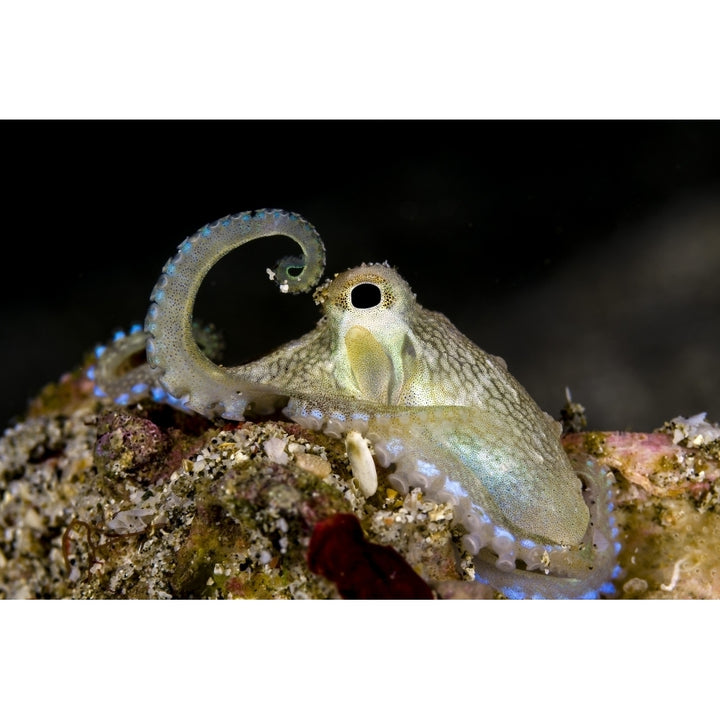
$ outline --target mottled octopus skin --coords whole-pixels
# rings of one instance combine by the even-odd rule
[[[148,361],[161,387],[185,408],[208,416],[239,420],[249,413],[263,413],[279,408],[297,422],[339,438],[354,429],[372,441],[377,463],[394,467],[389,480],[400,492],[419,485],[430,498],[453,504],[455,523],[464,530],[463,547],[474,556],[477,578],[510,597],[593,597],[612,593],[618,548],[612,513],[612,474],[584,455],[570,461],[560,445],[560,426],[540,409],[499,358],[484,352],[458,331],[444,315],[421,308],[406,282],[387,264],[366,264],[339,274],[316,289],[314,297],[324,314],[315,329],[260,359],[238,367],[220,367],[203,354],[194,342],[191,327],[195,296],[207,272],[227,252],[262,236],[287,235],[299,244],[303,257],[285,258],[271,274],[283,292],[308,291],[318,283],[324,268],[324,247],[316,230],[300,216],[279,210],[261,210],[227,217],[204,227],[181,244],[154,287],[145,325]]]

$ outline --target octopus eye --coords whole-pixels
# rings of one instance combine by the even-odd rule
[[[367,309],[375,307],[381,303],[382,295],[380,288],[376,284],[366,282],[356,285],[352,290],[350,294],[351,305],[358,309]]]

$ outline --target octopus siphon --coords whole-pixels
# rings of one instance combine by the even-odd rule
[[[300,215],[280,210],[259,210],[226,217],[205,226],[178,246],[177,253],[166,263],[152,293],[144,329],[116,337],[116,345],[99,350],[94,376],[98,392],[126,404],[145,394],[204,416],[235,420],[279,410],[302,425],[357,444],[356,437],[371,445],[376,463],[392,469],[388,480],[399,493],[417,486],[434,501],[451,503],[463,548],[473,556],[476,578],[510,598],[592,598],[613,594],[619,547],[613,514],[612,473],[587,456],[567,456],[560,442],[561,425],[540,409],[499,357],[486,353],[464,336],[443,314],[422,308],[405,280],[388,264],[363,264],[320,283],[325,265],[325,248],[315,228]],[[255,361],[237,367],[222,367],[205,352],[193,313],[196,295],[208,271],[226,254],[251,240],[278,235],[288,236],[300,246],[301,255],[283,258],[268,274],[285,294],[311,291],[324,316],[313,330]],[[141,354],[147,352],[126,374],[117,367],[131,355]]]

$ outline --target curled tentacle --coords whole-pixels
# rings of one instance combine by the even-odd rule
[[[618,577],[620,570],[617,559],[621,547],[617,539],[619,532],[612,512],[614,508],[613,473],[588,455],[571,457],[572,465],[584,483],[583,495],[590,512],[590,522],[581,543],[577,547],[545,546],[538,562],[527,561],[534,556],[524,548],[524,554],[518,553],[518,559],[524,562],[524,567],[518,567],[515,563],[505,566],[484,552],[475,557],[476,579],[497,589],[510,598],[567,598],[590,599],[614,595],[616,591],[612,581]]]
[[[241,419],[249,401],[260,401],[268,396],[270,389],[265,385],[246,381],[214,363],[198,349],[192,335],[191,323],[193,307],[198,290],[207,272],[228,252],[255,239],[276,235],[287,235],[298,243],[302,251],[302,257],[283,258],[272,273],[282,292],[306,292],[317,284],[324,269],[324,246],[315,228],[298,215],[278,210],[259,210],[229,216],[205,226],[178,246],[178,253],[167,262],[151,296],[151,304],[145,322],[145,329],[148,334],[147,355],[151,367],[157,368],[161,385],[172,395],[182,399],[184,406],[209,416],[219,415],[229,419]]]

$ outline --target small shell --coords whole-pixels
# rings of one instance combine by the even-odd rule
[[[345,445],[353,476],[365,497],[371,497],[377,490],[378,484],[376,467],[370,450],[368,441],[358,431],[348,431],[345,440]]]

